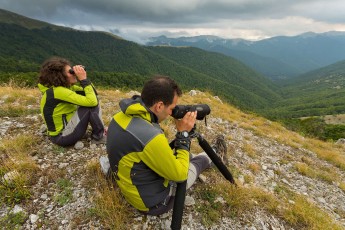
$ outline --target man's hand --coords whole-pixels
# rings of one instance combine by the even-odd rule
[[[179,120],[175,119],[175,124],[178,132],[185,131],[186,131],[190,132],[194,126],[195,122],[196,122],[197,112],[198,111],[193,111],[195,112],[187,112],[183,118]]]

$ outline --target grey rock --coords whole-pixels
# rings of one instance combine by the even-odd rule
[[[107,156],[101,156],[99,160],[102,172],[105,175],[107,175],[110,169],[110,165],[109,160]]]
[[[84,148],[84,143],[81,141],[80,141],[76,142],[76,144],[74,146],[74,147],[76,150],[80,150]]]
[[[44,124],[42,124],[39,130],[40,130],[41,133],[45,133],[47,130],[47,126]]]
[[[341,138],[337,140],[336,143],[336,144],[340,144],[345,145],[345,138]]]
[[[31,224],[35,224],[39,218],[39,216],[35,214],[30,214],[29,218],[31,223]]]
[[[16,204],[12,210],[12,213],[16,214],[20,212],[24,212],[24,210],[21,206],[17,205]]]
[[[195,201],[193,197],[189,196],[186,196],[185,199],[185,204],[186,206],[190,206],[195,205]]]

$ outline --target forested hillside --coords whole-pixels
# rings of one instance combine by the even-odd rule
[[[274,109],[277,113],[276,116],[289,117],[301,117],[317,115],[338,114],[345,113],[345,60],[326,67],[302,75],[297,79],[288,81],[281,87],[282,97],[283,99],[279,101],[274,105]],[[272,118],[276,115],[272,114]]]
[[[273,101],[279,98],[278,94],[274,92],[275,88],[265,86],[270,83],[257,73],[235,59],[222,55],[217,57],[213,54],[199,49],[186,49],[166,55],[153,48],[142,46],[117,37],[109,33],[80,31],[67,28],[52,26],[44,22],[41,27],[36,23],[33,28],[31,19],[26,23],[22,22],[28,19],[18,15],[14,17],[12,13],[5,11],[0,11],[0,23],[0,34],[1,38],[0,47],[0,79],[7,82],[9,78],[30,79],[27,83],[34,85],[36,80],[33,73],[38,71],[39,65],[47,58],[53,56],[61,56],[69,59],[74,63],[81,63],[86,66],[88,72],[93,81],[105,87],[140,87],[140,83],[153,75],[159,74],[171,76],[185,89],[197,88],[213,92],[230,102],[242,108],[253,110],[269,105]],[[17,19],[9,21],[4,18],[8,14]],[[222,64],[230,71],[225,71],[219,67],[220,59]],[[204,69],[194,63],[204,63]],[[194,58],[183,58],[184,62],[179,61],[182,56]]]

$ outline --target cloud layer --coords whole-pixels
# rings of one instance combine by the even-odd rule
[[[176,0],[172,1],[152,0],[58,0],[51,1],[43,0],[32,0],[28,1],[18,0],[0,0],[0,8],[8,10],[28,17],[41,20],[55,24],[86,30],[103,30],[112,32],[127,39],[143,43],[147,37],[165,34],[169,36],[191,36],[207,34],[228,38],[260,39],[280,35],[294,35],[310,31],[317,32],[324,32],[334,30],[345,31],[345,18],[343,14],[345,7],[345,2],[338,0],[325,1],[321,0],[214,0]]]

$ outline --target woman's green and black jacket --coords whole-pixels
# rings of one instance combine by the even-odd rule
[[[41,84],[38,84],[38,87],[42,94],[40,106],[40,110],[44,120],[47,126],[49,136],[57,136],[62,131],[78,108],[78,106],[93,107],[98,105],[98,101],[96,93],[90,81],[86,79],[80,82],[80,86],[78,85],[74,85],[69,88],[64,87],[60,86],[56,87],[47,87]]]

